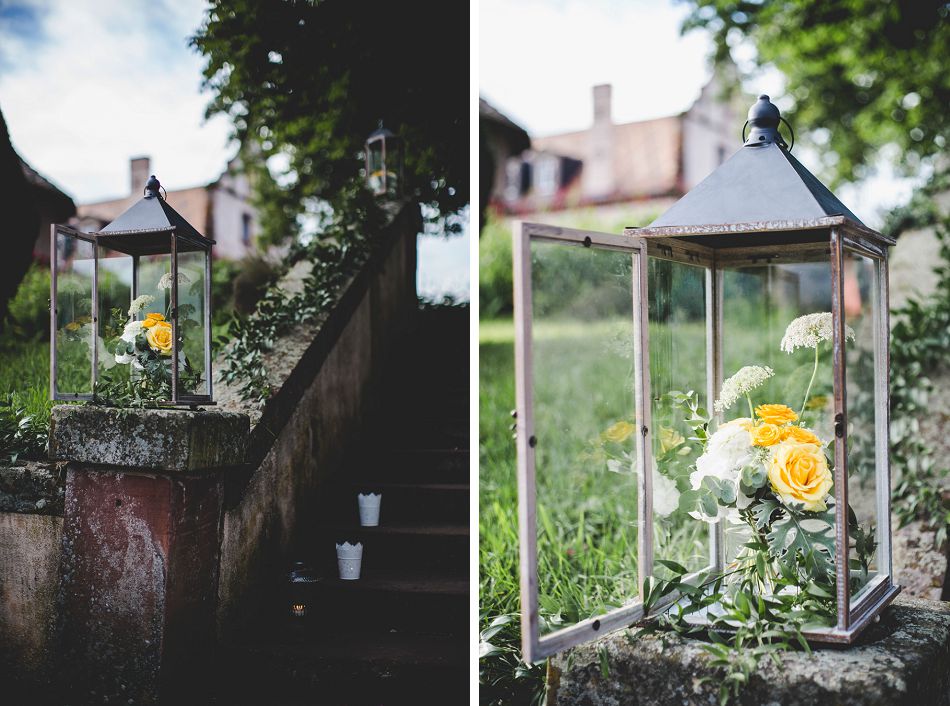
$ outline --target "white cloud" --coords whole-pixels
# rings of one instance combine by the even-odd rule
[[[128,194],[128,158],[144,154],[152,157],[152,170],[167,188],[174,189],[212,181],[219,175],[237,146],[228,144],[230,125],[225,117],[204,121],[204,111],[211,95],[200,91],[203,58],[187,46],[187,38],[196,31],[204,16],[205,4],[202,0],[138,3],[115,0],[74,0],[68,3],[38,0],[44,38],[40,40],[1,36],[8,62],[0,76],[0,102],[14,146],[24,159],[81,203]]]

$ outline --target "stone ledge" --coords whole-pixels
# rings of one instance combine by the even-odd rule
[[[738,701],[742,704],[776,706],[948,706],[950,702],[950,603],[899,596],[883,614],[879,623],[869,628],[858,644],[848,649],[817,649],[811,654],[792,652],[781,655],[781,668],[765,658]],[[671,634],[650,636],[631,642],[624,630],[554,657],[549,671],[549,703],[559,706],[658,705],[716,705],[721,674],[709,666],[709,655],[700,649],[698,642]],[[610,675],[605,678],[601,671],[601,650],[606,650]]]
[[[199,411],[163,408],[151,409],[123,409],[93,406],[59,405],[52,409],[50,436],[50,458],[56,460],[109,465],[148,470],[178,472],[198,471],[244,464],[249,428],[248,415],[211,409]]]

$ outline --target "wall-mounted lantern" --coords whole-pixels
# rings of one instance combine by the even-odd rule
[[[384,127],[380,120],[378,129],[369,135],[365,143],[366,167],[366,178],[368,187],[377,196],[397,197],[402,189],[404,152],[402,139]]]
[[[51,395],[53,400],[90,400],[95,396],[109,399],[120,390],[133,391],[138,398],[174,405],[212,404],[211,365],[211,252],[214,241],[203,236],[164,200],[158,180],[152,175],[145,186],[144,197],[99,232],[83,233],[63,225],[51,226]]]
[[[820,602],[826,622],[802,630],[809,642],[851,643],[899,592],[892,579],[888,442],[888,249],[895,241],[867,227],[793,156],[779,130],[782,116],[767,96],[761,96],[749,112],[750,133],[741,149],[649,226],[606,234],[524,223],[514,238],[517,420],[523,651],[528,663],[658,614],[681,598],[674,592],[653,603],[648,586],[682,568],[695,580],[746,571],[760,595]],[[573,613],[552,616],[543,606],[564,606],[571,595]],[[722,609],[713,605],[689,618],[701,624]],[[749,544],[764,548],[760,566],[752,562]],[[803,576],[797,589],[787,584]]]

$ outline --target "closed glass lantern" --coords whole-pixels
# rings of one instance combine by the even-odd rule
[[[395,197],[399,195],[402,183],[403,145],[402,140],[392,132],[384,127],[380,121],[379,128],[369,135],[365,144],[367,186],[375,195]]]
[[[52,225],[51,328],[51,395],[54,400],[144,401],[177,405],[211,404],[211,251],[214,241],[203,236],[164,200],[159,182],[153,175],[145,185],[144,197],[99,232],[83,233],[64,225]]]
[[[609,235],[525,222],[514,235],[517,420],[523,652],[528,662],[652,617],[685,599],[676,593],[650,595],[658,580],[681,577],[698,585],[749,576],[757,594],[822,611],[822,623],[805,625],[801,632],[810,642],[851,643],[899,591],[892,578],[888,444],[888,249],[895,241],[867,227],[796,159],[779,131],[781,114],[763,95],[749,113],[750,134],[736,153],[649,226]],[[714,619],[721,607],[713,604],[687,618],[700,624]]]

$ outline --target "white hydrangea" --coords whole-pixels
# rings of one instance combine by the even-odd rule
[[[793,320],[788,326],[780,344],[781,350],[790,354],[798,348],[808,348],[815,349],[822,341],[831,341],[833,337],[833,318],[831,312],[820,312],[801,316]],[[849,326],[845,324],[845,339],[851,341],[855,340],[855,331]]]
[[[155,301],[155,297],[150,295],[140,295],[133,300],[127,314],[131,317],[135,315],[151,304]]]
[[[720,393],[720,398],[714,402],[715,412],[720,413],[728,409],[738,400],[752,390],[757,388],[774,375],[774,371],[768,366],[744,366],[723,383]]]
[[[742,424],[742,420],[733,420],[733,422],[722,425],[709,439],[704,453],[696,461],[696,470],[690,476],[691,487],[698,491],[705,476],[713,476],[720,480],[735,483],[742,467],[752,461],[754,454],[751,434],[747,425]]]
[[[653,478],[653,509],[655,513],[661,516],[666,517],[676,510],[679,504],[680,494],[673,480],[659,473],[654,473]]]
[[[125,325],[121,339],[128,343],[134,343],[136,338],[144,329],[143,322],[139,321],[130,321]]]

